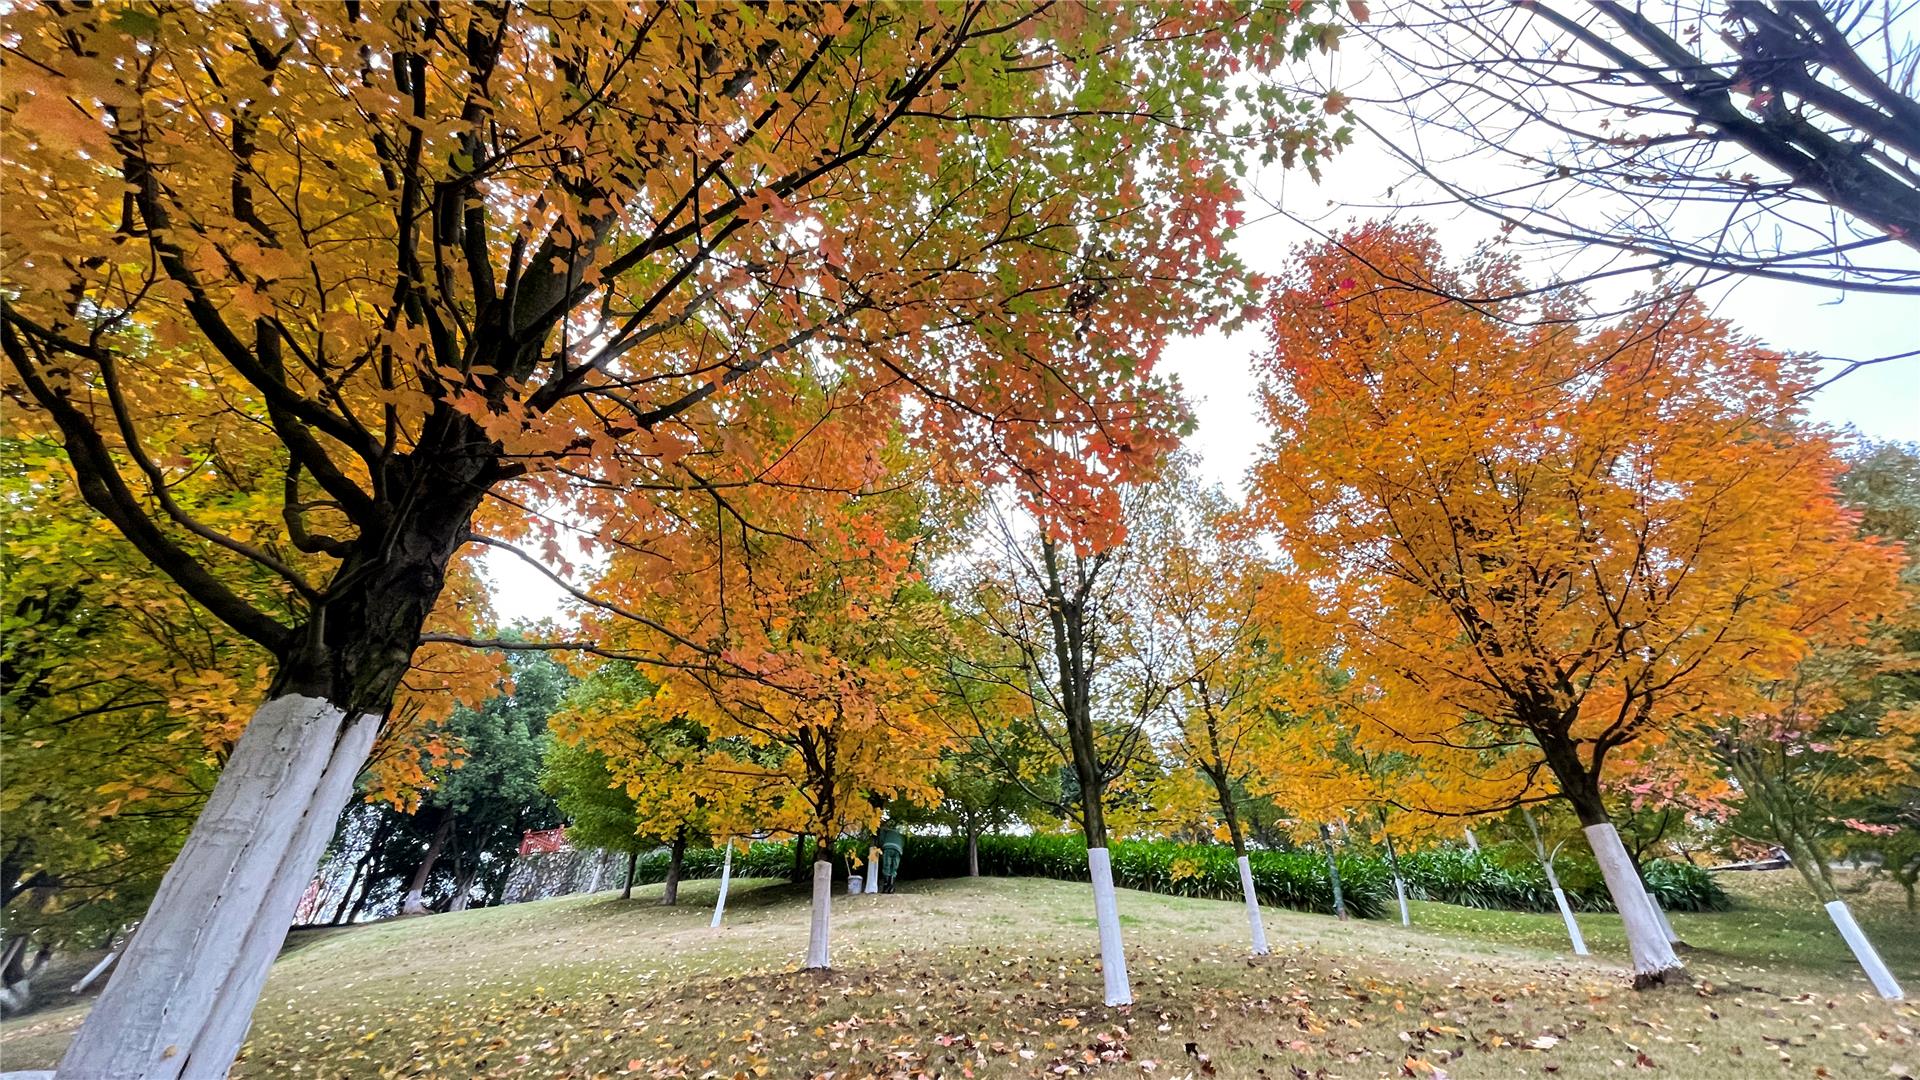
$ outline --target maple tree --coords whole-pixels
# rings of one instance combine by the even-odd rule
[[[1249,6],[1000,4],[748,7],[348,4],[299,8],[34,5],[9,19],[5,87],[8,235],[0,324],[16,430],[57,433],[87,503],[205,610],[274,656],[274,680],[116,978],[68,1054],[67,1069],[92,1076],[174,1074],[231,1057],[304,879],[422,641],[472,640],[456,559],[575,527],[609,548],[668,497],[722,473],[733,420],[761,407],[761,375],[815,365],[835,370],[847,394],[884,393],[912,406],[913,433],[960,477],[1018,477],[1046,516],[1095,530],[1112,515],[1108,481],[1165,448],[1177,413],[1152,374],[1168,332],[1215,318],[1239,279],[1221,241],[1234,213],[1233,163],[1246,151],[1307,163],[1335,145],[1326,120],[1262,75],[1323,37],[1308,8]],[[206,514],[171,496],[177,480],[208,465],[247,473],[255,497]],[[234,580],[264,571],[275,578],[273,603],[255,602]],[[1056,450],[1059,431],[1081,436],[1074,456]],[[790,433],[801,442],[817,416],[796,415]]]
[[[1269,763],[1277,731],[1274,714],[1284,709],[1303,668],[1284,646],[1284,632],[1262,618],[1275,604],[1272,594],[1279,578],[1263,560],[1250,537],[1237,534],[1228,519],[1236,509],[1220,490],[1201,486],[1191,462],[1179,455],[1167,463],[1129,520],[1128,543],[1134,550],[1131,596],[1156,643],[1145,660],[1164,669],[1172,686],[1161,742],[1177,764],[1172,783],[1160,786],[1158,803],[1189,806],[1203,787],[1219,822],[1216,835],[1230,843],[1241,866],[1241,881],[1255,956],[1269,953],[1251,871],[1242,808],[1252,795],[1261,766]]]
[[[1863,637],[1825,643],[1788,675],[1764,686],[1765,709],[1723,719],[1696,732],[1694,743],[1706,749],[1738,784],[1738,812],[1728,822],[1734,834],[1783,849],[1822,904],[1840,899],[1831,864],[1839,849],[1892,849],[1887,868],[1912,894],[1913,860],[1899,837],[1920,828],[1912,813],[1920,783],[1914,767],[1920,747],[1920,707],[1916,707],[1916,594],[1920,573],[1913,556],[1920,548],[1920,524],[1911,512],[1920,491],[1918,456],[1895,445],[1854,455],[1839,483],[1843,499],[1861,513],[1860,532],[1900,543],[1907,557],[1901,573],[1904,589]]]
[[[1639,980],[1657,980],[1677,964],[1614,830],[1605,800],[1608,770],[1624,747],[1666,742],[1695,717],[1736,715],[1757,704],[1756,680],[1789,672],[1814,641],[1851,638],[1893,591],[1898,552],[1859,538],[1833,490],[1840,463],[1829,437],[1802,421],[1796,400],[1811,383],[1811,363],[1765,351],[1684,297],[1640,306],[1617,322],[1588,329],[1573,317],[1576,298],[1548,292],[1525,299],[1473,305],[1449,297],[1517,295],[1513,262],[1486,252],[1464,267],[1447,266],[1426,230],[1372,224],[1305,253],[1272,296],[1261,402],[1276,436],[1255,468],[1253,507],[1320,593],[1317,614],[1336,632],[1345,659],[1376,693],[1359,717],[1428,757],[1514,761],[1500,794],[1509,805],[1536,797],[1545,778],[1578,815],[1627,923]],[[1406,279],[1436,283],[1432,291],[1396,285]]]
[[[1161,666],[1154,641],[1122,584],[1142,555],[1125,541],[1125,526],[1152,485],[1150,476],[1120,492],[1123,508],[1115,527],[1099,539],[1074,541],[1051,529],[1043,516],[994,505],[984,517],[976,554],[950,590],[961,595],[961,613],[973,624],[972,647],[949,660],[948,671],[975,721],[971,733],[1035,799],[1080,827],[1086,841],[1109,1005],[1132,1001],[1110,871],[1110,810],[1128,801],[1142,802],[1161,780],[1149,729],[1182,676]],[[1028,780],[1034,766],[1060,770],[1059,784],[1045,788]],[[970,702],[976,693],[993,703],[992,715]]]
[[[599,584],[604,594],[621,598],[586,630],[602,652],[636,656],[655,690],[609,708],[584,708],[565,720],[562,736],[598,748],[654,829],[695,822],[713,836],[742,836],[770,830],[814,838],[815,919],[806,966],[827,967],[832,845],[845,831],[875,828],[889,801],[938,802],[932,779],[947,734],[930,675],[914,660],[944,628],[938,601],[919,574],[929,526],[925,457],[906,448],[884,395],[834,404],[803,445],[790,442],[784,416],[737,424],[732,434],[734,457],[763,478],[756,486],[688,491],[673,513],[630,525]],[[776,379],[795,397],[840,396],[804,376]]]

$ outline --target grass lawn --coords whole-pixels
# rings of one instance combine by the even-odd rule
[[[1121,891],[1136,1004],[1124,1010],[1101,1007],[1091,901],[1086,886],[1027,878],[914,882],[894,896],[836,898],[833,972],[795,972],[807,929],[804,893],[781,882],[738,882],[723,930],[707,928],[714,883],[689,882],[676,909],[656,906],[657,888],[624,903],[612,893],[298,935],[275,967],[236,1077],[507,1077],[1200,1076],[1299,1078],[1612,1076],[1881,1078],[1920,1075],[1920,1006],[1879,1002],[1830,925],[1790,875],[1732,875],[1735,911],[1672,917],[1689,942],[1690,983],[1639,993],[1625,988],[1618,918],[1582,916],[1595,957],[1570,957],[1557,918],[1416,904],[1414,928],[1268,910],[1273,957],[1248,959],[1240,905]],[[1920,995],[1920,924],[1901,910],[1898,889],[1881,886],[1851,904],[1908,990]],[[49,1066],[84,1012],[84,1005],[33,1014],[0,1027],[0,1060],[11,1069]]]

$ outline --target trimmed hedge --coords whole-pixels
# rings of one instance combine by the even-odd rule
[[[1438,849],[1401,857],[1402,871],[1410,890],[1421,898],[1482,909],[1551,912],[1557,910],[1544,872],[1528,851],[1517,845],[1500,845],[1477,852],[1461,848]],[[1645,867],[1649,890],[1667,910],[1688,911],[1723,910],[1729,899],[1706,871],[1689,863],[1652,859]],[[1571,905],[1578,911],[1604,912],[1615,910],[1595,861],[1565,855],[1555,862],[1556,873]]]
[[[1515,862],[1516,851],[1440,849],[1401,857],[1400,862],[1411,893],[1420,898],[1478,908],[1549,912],[1556,909],[1543,873],[1535,862]],[[1241,896],[1236,859],[1229,847],[1156,841],[1120,841],[1109,848],[1116,886],[1173,895],[1238,900]],[[982,875],[1084,881],[1088,878],[1084,838],[1073,835],[987,836],[979,838],[979,862]],[[1313,850],[1287,852],[1255,851],[1249,857],[1257,892],[1263,904],[1317,912],[1332,911],[1332,890],[1323,855]],[[1383,857],[1347,852],[1337,857],[1343,895],[1350,914],[1365,918],[1383,917],[1394,906],[1391,873]],[[1656,860],[1646,866],[1650,889],[1670,911],[1718,910],[1727,906],[1726,896],[1704,871],[1689,864]],[[967,875],[965,840],[959,836],[907,835],[901,869],[902,879],[935,879]],[[1571,903],[1580,911],[1612,910],[1596,865],[1565,857],[1555,864]],[[734,856],[734,874],[744,877],[787,877],[793,869],[791,843],[756,842]],[[723,853],[716,847],[686,851],[683,878],[714,878],[720,874]],[[664,880],[669,857],[663,849],[640,858],[635,882],[645,884]],[[846,854],[859,850],[859,843],[848,838],[836,845],[836,866],[844,871]]]

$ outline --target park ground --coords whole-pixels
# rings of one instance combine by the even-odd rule
[[[236,1077],[973,1077],[1070,1075],[1275,1078],[1452,1077],[1900,1078],[1920,1075],[1920,1005],[1877,1000],[1831,926],[1790,873],[1729,875],[1732,911],[1673,916],[1689,944],[1687,981],[1643,993],[1626,988],[1618,918],[1583,916],[1594,957],[1570,956],[1557,918],[1415,903],[1413,928],[1267,909],[1272,957],[1245,956],[1245,910],[1236,904],[1121,891],[1136,1004],[1121,1010],[1101,1006],[1091,902],[1085,885],[1028,878],[910,882],[897,895],[836,898],[833,972],[797,972],[806,930],[805,894],[784,882],[737,882],[724,929],[708,929],[714,882],[686,884],[678,908],[659,908],[657,886],[625,902],[608,893],[294,935],[271,977]],[[1883,883],[1849,899],[1908,989],[1920,992],[1920,922],[1903,910],[1897,889]],[[0,1063],[10,1070],[50,1066],[85,1012],[83,1004],[23,1016],[0,1027]]]

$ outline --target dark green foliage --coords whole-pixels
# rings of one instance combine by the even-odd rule
[[[1441,849],[1400,857],[1410,890],[1420,898],[1484,909],[1552,912],[1556,906],[1538,864],[1505,863],[1514,853],[1502,847],[1476,853],[1463,849]],[[1112,844],[1111,857],[1116,886],[1173,895],[1238,900],[1241,892],[1233,850],[1225,846],[1123,841]],[[981,873],[988,876],[1039,877],[1078,881],[1088,877],[1084,840],[1076,835],[989,836],[979,839]],[[1254,851],[1249,856],[1257,891],[1263,904],[1324,913],[1332,910],[1332,896],[1323,856],[1314,850],[1289,852]],[[1646,864],[1650,889],[1670,911],[1725,910],[1729,899],[1706,871],[1682,862],[1656,860]],[[1337,861],[1349,913],[1365,918],[1383,917],[1393,910],[1392,876],[1383,858],[1346,852]],[[966,876],[965,838],[908,834],[900,878],[933,879]],[[1597,865],[1564,857],[1555,864],[1576,910],[1612,911]],[[734,857],[734,874],[743,877],[787,877],[793,858],[790,844],[761,842]],[[720,849],[688,850],[684,877],[717,877],[722,863]],[[663,881],[668,860],[663,849],[641,858],[636,883]],[[839,848],[841,869],[857,842],[844,839]],[[1175,862],[1184,860],[1183,872],[1175,877]]]
[[[1401,857],[1401,866],[1411,892],[1421,898],[1482,909],[1550,912],[1556,909],[1544,871],[1517,845],[1499,845],[1476,852],[1461,848],[1438,849]],[[1682,911],[1722,910],[1729,905],[1725,894],[1706,871],[1681,861],[1653,860],[1645,864],[1649,889],[1666,909]],[[1555,869],[1572,905],[1580,911],[1610,911],[1614,909],[1597,865],[1592,860],[1565,856],[1555,861]]]
[[[1174,895],[1237,900],[1241,896],[1237,867],[1230,847],[1159,842],[1117,842],[1110,848],[1116,886]],[[984,875],[1039,877],[1078,881],[1087,879],[1086,849],[1080,836],[991,836],[979,839],[980,870]],[[1310,911],[1331,912],[1332,896],[1322,857],[1308,852],[1254,852],[1250,858],[1262,903]],[[901,879],[962,877],[967,871],[964,837],[908,835],[901,868]],[[1362,917],[1379,917],[1391,902],[1391,880],[1381,860],[1342,854],[1338,863],[1349,911]],[[786,877],[793,863],[790,843],[757,843],[734,857],[734,874],[744,877]],[[683,875],[688,878],[717,877],[721,869],[720,849],[688,850]],[[654,883],[664,879],[668,860],[663,850],[641,858],[635,882]],[[1175,862],[1185,859],[1196,872],[1175,876]],[[844,854],[857,845],[843,840],[838,865],[845,867]]]

